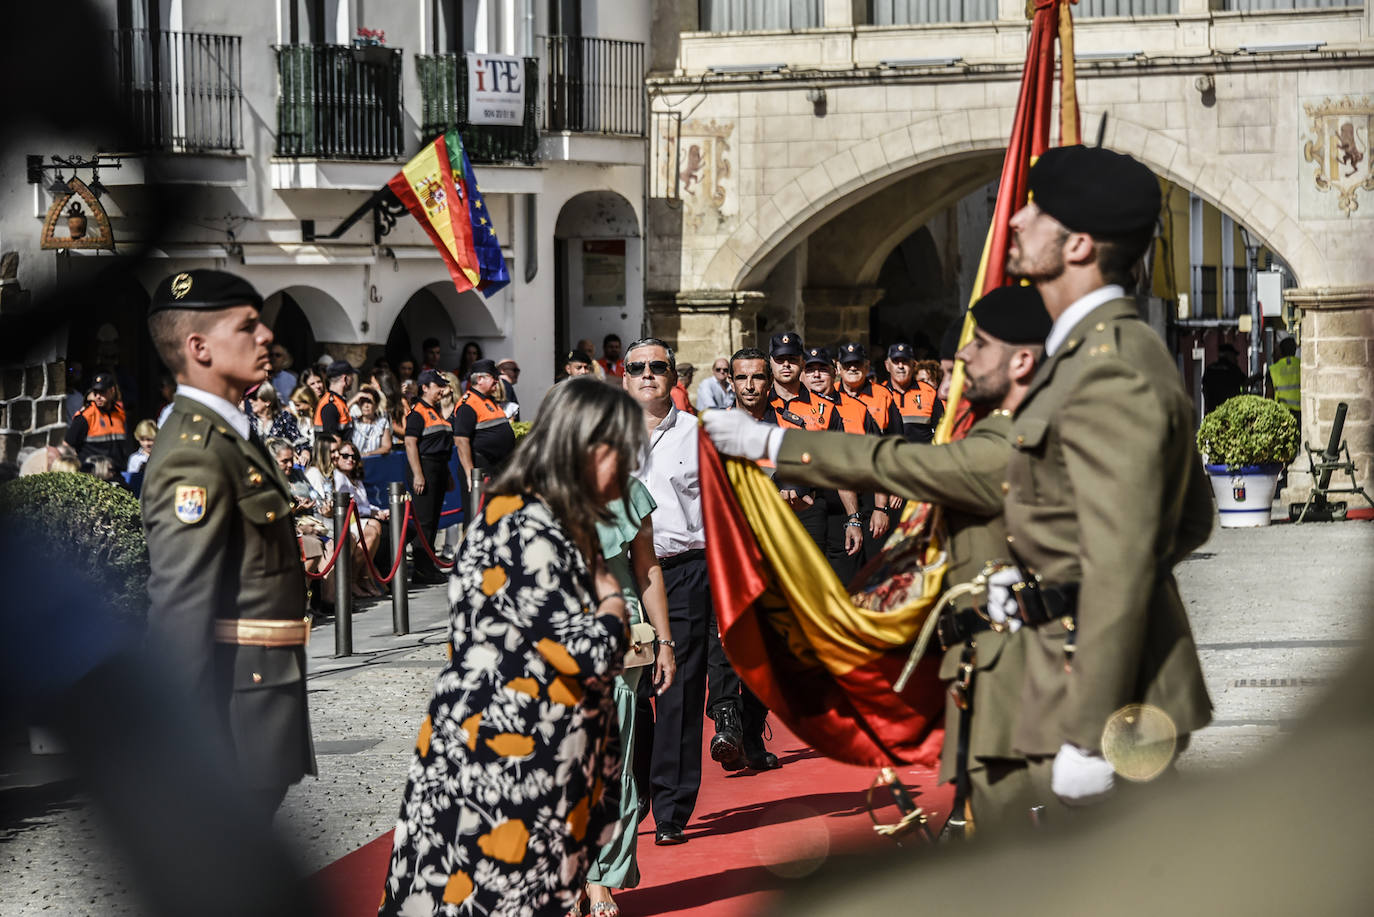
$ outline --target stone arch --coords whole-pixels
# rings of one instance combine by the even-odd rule
[[[298,305],[309,321],[314,337],[319,341],[352,342],[358,340],[358,332],[344,307],[330,294],[316,287],[304,285],[291,285],[280,289],[264,299],[263,321],[270,326],[274,322],[281,303],[281,294],[288,295]]]
[[[710,260],[698,283],[702,289],[748,289],[759,284],[779,257],[831,217],[904,177],[969,153],[1005,149],[1009,109],[989,107],[948,112],[922,118],[841,150],[805,172],[763,201],[749,218],[744,219]],[[1224,157],[1199,155],[1160,130],[1147,128],[1111,110],[1103,145],[1134,155],[1161,176],[1201,196],[1248,227],[1301,277],[1325,275],[1325,258],[1315,242],[1286,210],[1252,183],[1225,167]]]

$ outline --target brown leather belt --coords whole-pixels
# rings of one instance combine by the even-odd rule
[[[275,647],[304,646],[309,644],[311,619],[307,617],[302,619],[282,620],[231,619],[215,619],[215,642],[224,644]]]

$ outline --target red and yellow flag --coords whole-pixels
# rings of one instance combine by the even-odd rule
[[[868,565],[851,589],[838,581],[825,558],[778,495],[776,484],[752,463],[721,458],[706,436],[700,438],[700,478],[707,540],[706,555],[722,643],[739,676],[791,730],[823,755],[853,764],[934,763],[944,734],[939,725],[944,705],[935,657],[924,658],[900,694],[894,688],[911,647],[943,590],[947,557],[939,507],[912,505],[879,557]],[[1010,216],[1026,202],[1029,166],[1048,145],[1057,37],[1063,46],[1060,143],[1078,143],[1078,117],[1073,89],[1071,0],[1036,0],[1025,70],[991,226],[973,292],[974,301],[1004,282]],[[950,399],[936,442],[948,442],[962,401],[963,364],[956,364]],[[966,318],[961,344],[972,336],[972,320]]]

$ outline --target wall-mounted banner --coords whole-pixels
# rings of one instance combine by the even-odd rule
[[[524,62],[522,57],[466,52],[468,87],[467,111],[469,123],[477,125],[498,125],[519,126],[523,123],[525,87],[524,82]]]

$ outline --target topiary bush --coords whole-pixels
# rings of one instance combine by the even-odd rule
[[[1226,466],[1231,469],[1247,466],[1274,464],[1287,465],[1297,454],[1300,435],[1298,424],[1289,410],[1275,401],[1253,395],[1239,395],[1228,400],[1204,418],[1197,435],[1197,446],[1208,464]]]
[[[129,492],[86,474],[49,471],[0,484],[0,523],[41,547],[44,553],[75,577],[83,578],[98,592],[106,597],[117,614],[141,622],[146,617],[149,562],[139,503]]]

